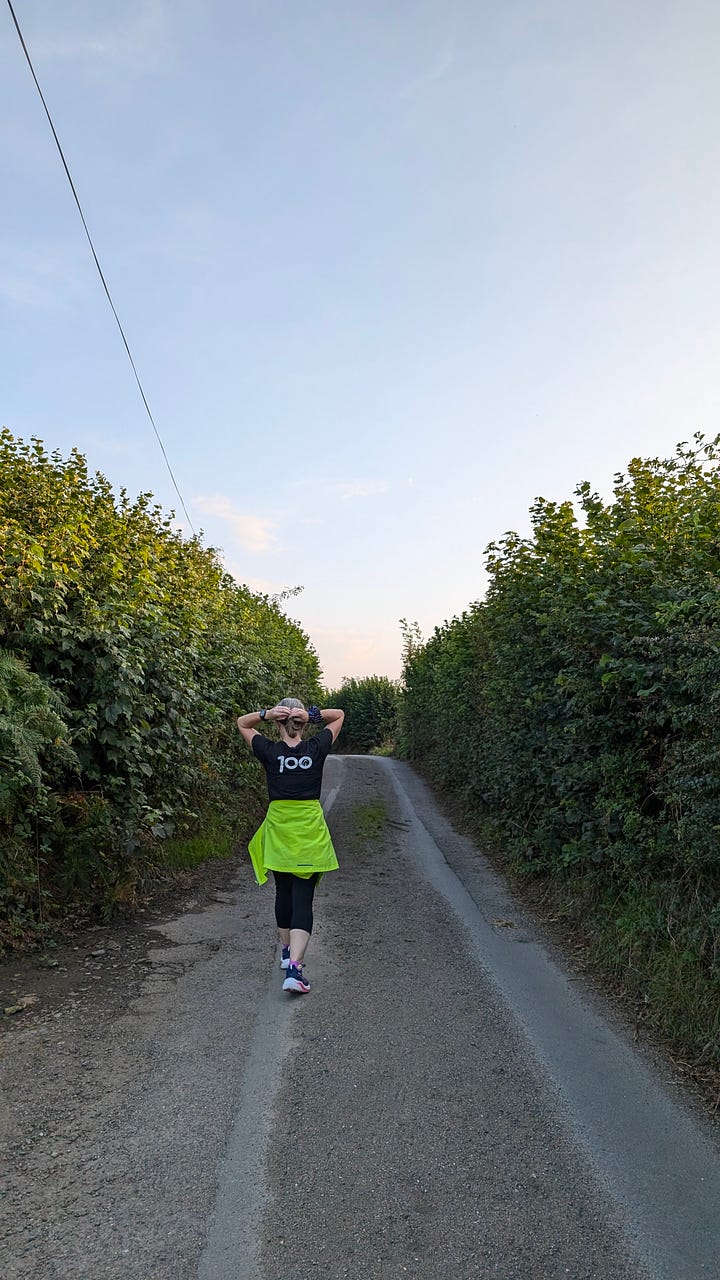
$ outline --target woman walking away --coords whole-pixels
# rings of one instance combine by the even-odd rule
[[[311,987],[303,972],[303,962],[313,925],[313,895],[323,873],[339,867],[319,799],[325,760],[344,722],[344,710],[305,708],[297,698],[285,698],[275,707],[239,717],[237,723],[241,734],[265,768],[270,801],[265,820],[250,842],[249,849],[258,885],[267,882],[267,870],[272,871],[276,885],[275,910],[281,945],[281,968],[286,971],[282,989],[306,994]],[[255,727],[261,723],[275,723],[280,733],[281,742],[264,737]],[[323,726],[318,733],[303,742],[303,729],[308,722]]]

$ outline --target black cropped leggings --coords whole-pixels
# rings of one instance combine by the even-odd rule
[[[276,887],[275,912],[278,928],[289,929],[302,929],[311,935],[313,926],[313,897],[320,874],[316,873],[306,879],[287,872],[273,871]]]

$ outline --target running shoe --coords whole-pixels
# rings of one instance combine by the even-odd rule
[[[308,993],[310,990],[310,983],[303,975],[302,967],[296,965],[290,964],[287,971],[287,975],[283,983],[282,990],[300,993]]]
[[[284,970],[288,970],[290,963],[290,950],[289,946],[282,946],[281,953],[280,967]]]

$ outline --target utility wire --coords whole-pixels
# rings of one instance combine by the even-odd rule
[[[11,1],[6,0],[24,53],[49,123],[82,223],[102,285],[119,330],[141,397],[164,459],[169,474],[188,523],[195,536],[195,531],[169,461],[165,448],[148,403],[125,333],[114,304],[90,234],[75,186],[58,137],[51,115],[41,88]]]

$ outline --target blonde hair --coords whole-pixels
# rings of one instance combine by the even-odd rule
[[[291,697],[286,697],[277,705],[286,707],[292,711],[294,709],[300,709],[305,710],[303,702],[297,698]],[[288,736],[293,737],[293,736],[302,737],[304,727],[304,723],[294,719],[292,715],[290,715],[287,722],[287,726],[291,726],[296,731],[294,735],[288,731]]]

